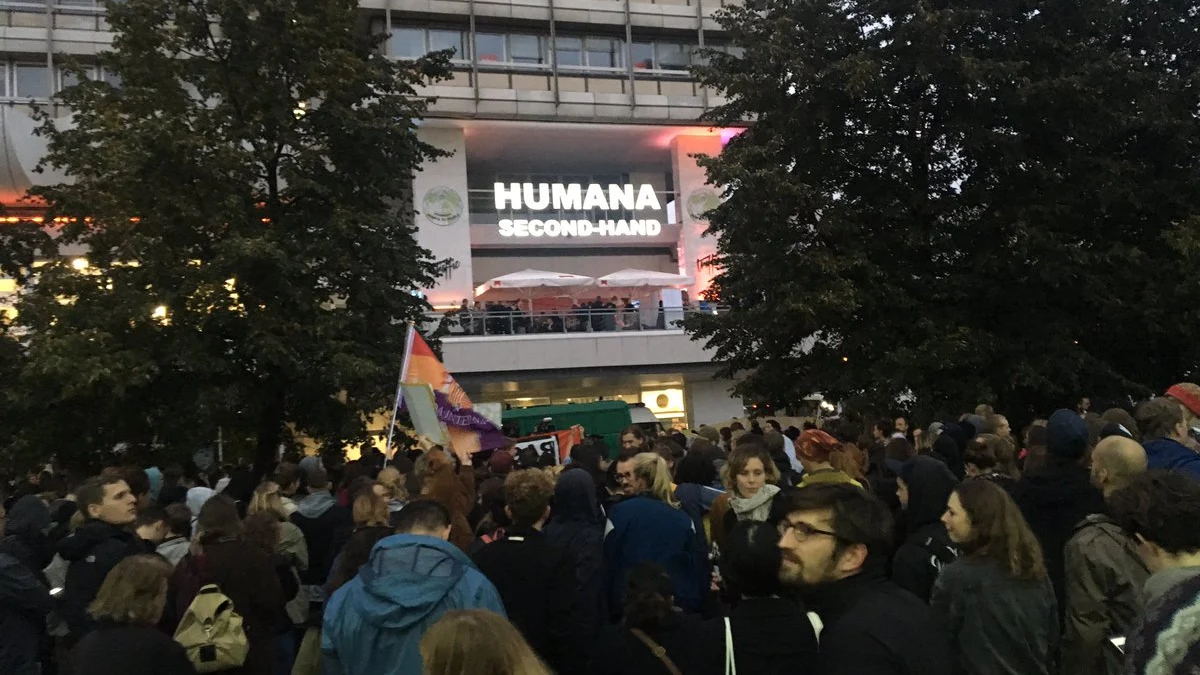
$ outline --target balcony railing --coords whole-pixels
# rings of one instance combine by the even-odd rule
[[[499,304],[490,308],[456,309],[446,313],[432,312],[427,314],[427,323],[433,326],[441,322],[451,336],[510,336],[514,335],[606,333],[679,330],[685,316],[696,314],[717,314],[724,311],[723,307],[702,303],[698,306],[682,308],[659,308],[648,312],[640,308],[576,308],[530,312]]]

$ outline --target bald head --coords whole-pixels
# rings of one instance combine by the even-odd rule
[[[1106,496],[1126,485],[1133,479],[1147,470],[1147,458],[1144,448],[1136,441],[1120,436],[1111,436],[1102,440],[1093,451],[1091,476],[1093,484],[1104,492]]]

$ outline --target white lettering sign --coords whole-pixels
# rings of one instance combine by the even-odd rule
[[[500,219],[499,224],[499,234],[504,237],[579,237],[602,236],[658,236],[662,230],[661,222],[653,219],[613,220],[601,220],[594,223],[588,220],[526,219]]]
[[[517,210],[540,211],[550,209],[563,211],[600,210],[660,211],[662,207],[652,185],[644,184],[636,187],[632,185],[608,185],[590,184],[585,187],[581,184],[517,183],[494,183],[494,199],[497,210]]]

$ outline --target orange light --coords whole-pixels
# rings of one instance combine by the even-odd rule
[[[139,223],[141,219],[138,217],[132,217],[128,220],[133,223]]]
[[[35,217],[31,218],[32,222],[40,224],[44,222],[44,218],[42,217]]]

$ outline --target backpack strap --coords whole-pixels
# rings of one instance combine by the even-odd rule
[[[654,641],[643,631],[637,628],[630,628],[630,632],[640,641],[659,659],[660,659],[670,675],[682,675],[681,671],[669,657],[664,648]]]

